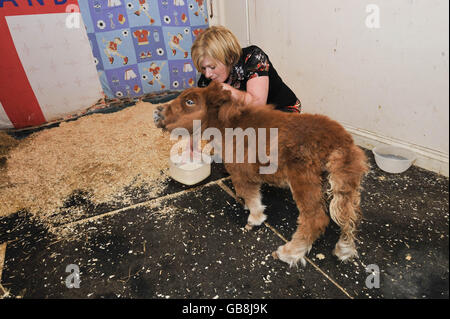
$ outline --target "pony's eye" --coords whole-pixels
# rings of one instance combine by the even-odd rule
[[[195,105],[195,102],[191,100],[186,100],[185,103],[187,106],[191,106]]]

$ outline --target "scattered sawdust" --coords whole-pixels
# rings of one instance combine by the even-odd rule
[[[105,215],[100,215],[88,220],[84,220],[80,223],[72,223],[64,224],[58,227],[50,227],[49,230],[54,233],[56,240],[53,244],[61,241],[62,240],[78,239],[82,236],[87,241],[93,233],[97,233],[98,228],[105,222]],[[161,224],[168,225],[175,224],[177,216],[189,214],[194,214],[198,213],[196,210],[190,207],[182,209],[173,205],[173,204],[160,201],[158,197],[142,206],[152,211],[151,217],[155,225]],[[106,213],[110,216],[110,213]]]
[[[325,259],[325,255],[321,253],[318,253],[316,256],[316,257],[318,260],[322,260]]]
[[[19,144],[19,141],[18,141],[4,132],[0,132],[0,157],[5,157],[8,153],[8,152]]]
[[[144,102],[140,102],[119,112],[108,114],[95,114],[80,118],[75,121],[61,123],[58,127],[37,132],[24,140],[14,148],[9,147],[7,158],[6,169],[3,173],[3,187],[0,183],[0,217],[25,209],[46,224],[60,224],[76,218],[84,212],[75,206],[68,214],[58,214],[67,198],[76,191],[82,190],[95,205],[113,200],[130,201],[130,193],[125,191],[127,187],[141,187],[141,191],[157,194],[162,188],[167,177],[164,173],[168,168],[170,149],[174,142],[170,141],[170,135],[155,126],[153,120],[153,111],[158,105]]]
[[[167,205],[167,206],[159,204],[157,205],[150,205],[148,206],[154,209],[154,208],[158,208],[157,212],[158,213],[154,215],[156,218],[156,220],[167,221],[164,223],[171,223],[171,220],[172,222],[174,216],[178,214],[180,211],[180,209],[172,205]]]
[[[19,143],[19,141],[18,141],[4,132],[0,132],[0,190],[7,185],[8,185],[8,181],[6,173],[6,168],[7,156],[10,151],[16,147]]]
[[[160,202],[156,202],[152,203],[148,203],[147,208],[155,211],[154,217],[156,221],[164,221],[165,226],[174,222],[174,217],[180,214],[186,215],[187,214],[194,214],[198,212],[190,207],[182,209],[173,205],[169,204],[164,204]]]

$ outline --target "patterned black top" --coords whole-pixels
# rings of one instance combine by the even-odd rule
[[[274,104],[276,108],[285,111],[292,111],[286,107],[293,106],[299,102],[296,96],[293,92],[282,80],[273,66],[268,57],[258,46],[251,46],[249,47],[243,48],[243,53],[239,60],[232,68],[229,77],[225,82],[228,83],[233,87],[246,92],[247,81],[258,76],[269,76],[269,90],[267,104]],[[211,81],[202,74],[198,82],[198,87],[207,87]]]

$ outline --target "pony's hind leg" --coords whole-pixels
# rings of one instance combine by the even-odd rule
[[[322,199],[322,195],[321,178],[319,174],[315,174],[308,172],[301,174],[295,171],[294,177],[290,182],[292,194],[295,201],[300,212],[298,219],[297,231],[293,235],[291,241],[280,247],[272,255],[287,263],[292,267],[300,261],[304,266],[306,263],[304,257],[310,250],[314,242],[325,230],[329,223],[329,219],[324,210]]]
[[[330,217],[341,227],[341,234],[333,252],[341,261],[346,261],[358,256],[355,243],[356,229],[361,219],[360,202],[360,189],[361,179],[368,170],[367,161],[364,153],[358,147],[354,146],[346,154],[339,151],[332,153],[326,167],[330,173],[329,180],[333,197],[330,203]]]

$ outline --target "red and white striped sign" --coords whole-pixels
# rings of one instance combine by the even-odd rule
[[[13,128],[20,128],[39,125],[78,112],[91,106],[103,95],[90,45],[82,22],[78,25],[69,22],[70,16],[78,13],[72,13],[74,8],[78,8],[78,0],[0,0],[0,129]]]

